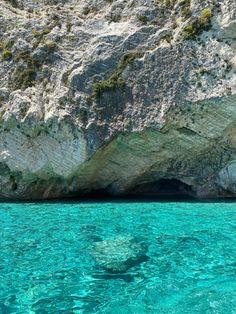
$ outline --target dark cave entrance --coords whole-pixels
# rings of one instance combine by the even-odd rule
[[[106,187],[108,188],[93,190],[88,193],[84,194],[84,197],[89,199],[94,198],[92,199],[123,198],[128,198],[135,199],[139,198],[152,199],[166,199],[170,200],[195,198],[196,195],[191,186],[179,180],[175,179],[159,179],[159,180],[147,183],[138,184],[123,194],[119,195],[120,194],[113,193],[111,186]]]
[[[131,189],[127,194],[131,196],[155,197],[166,198],[173,197],[173,198],[178,197],[183,197],[181,198],[189,197],[191,198],[196,196],[191,186],[179,180],[175,179],[159,179],[159,180],[147,183],[140,184]]]

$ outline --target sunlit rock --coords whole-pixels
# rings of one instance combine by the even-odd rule
[[[235,129],[236,121],[235,0],[212,1],[149,1],[65,0],[61,2],[40,0],[36,3],[28,0],[0,1],[1,8],[0,17],[0,170],[0,198],[35,199],[77,196],[89,193],[101,193],[114,195],[137,194],[166,194],[171,189],[160,183],[169,183],[174,195],[187,195],[197,197],[234,197],[236,192],[219,178],[220,171],[236,158]]]

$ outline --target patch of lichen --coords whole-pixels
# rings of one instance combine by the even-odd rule
[[[210,9],[208,8],[204,8],[206,9],[203,9],[200,15],[192,20],[193,21],[184,27],[182,35],[184,39],[194,39],[196,36],[201,34],[204,30],[206,31],[210,29],[211,27],[211,21],[212,13]]]
[[[91,99],[95,99],[101,96],[103,92],[109,90],[119,88],[117,89],[121,89],[125,87],[125,82],[123,78],[121,76],[126,67],[130,64],[137,58],[141,58],[144,54],[143,52],[133,51],[129,51],[131,52],[126,53],[119,61],[117,66],[115,70],[109,78],[105,80],[98,80],[92,84],[92,94],[90,98],[91,101]]]

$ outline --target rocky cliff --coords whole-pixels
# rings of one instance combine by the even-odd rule
[[[96,191],[114,195],[137,194],[186,194],[198,197],[236,197],[236,0],[207,1],[197,0],[40,0],[0,0],[0,183],[0,198],[31,199],[75,196]]]

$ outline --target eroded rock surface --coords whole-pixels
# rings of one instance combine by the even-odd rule
[[[0,0],[0,145],[0,198],[35,199],[82,195],[96,190],[115,195],[149,193],[154,194],[167,193],[163,187],[163,182],[173,183],[174,192],[199,197],[232,197],[236,195],[236,180],[234,163],[236,156],[236,5],[234,0],[211,1],[189,0],[116,0],[44,1],[32,2],[28,0]]]

